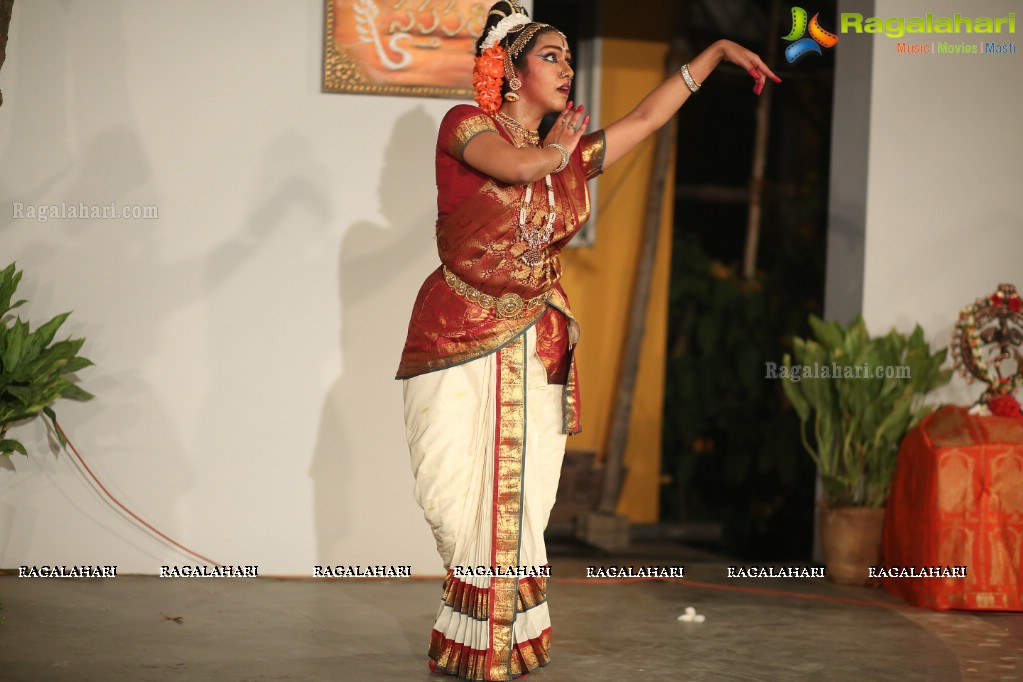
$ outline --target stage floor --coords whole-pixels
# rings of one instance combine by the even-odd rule
[[[548,593],[553,623],[552,664],[527,679],[550,682],[646,680],[683,681],[882,681],[1023,680],[1023,614],[940,613],[911,608],[878,589],[839,587],[820,579],[728,579],[727,564],[710,559],[686,560],[686,579],[675,581],[604,582],[584,579],[586,566],[671,565],[678,561],[637,556],[632,558],[568,559],[552,557],[552,577]],[[0,676],[5,682],[213,680],[217,682],[285,680],[395,682],[429,682],[446,678],[428,672],[425,652],[440,593],[440,580],[184,579],[124,576],[105,580],[30,579],[1,577]],[[702,624],[677,621],[689,606],[707,618]]]

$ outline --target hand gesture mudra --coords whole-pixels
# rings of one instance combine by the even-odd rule
[[[584,113],[584,106],[573,107],[573,102],[569,100],[564,111],[559,115],[557,120],[543,141],[545,147],[556,143],[564,146],[570,156],[574,152],[590,120],[590,116]]]
[[[754,93],[759,96],[763,90],[767,77],[779,84],[782,80],[764,63],[758,55],[736,43],[726,40],[718,41],[721,51],[722,59],[738,66],[748,73],[755,80]]]

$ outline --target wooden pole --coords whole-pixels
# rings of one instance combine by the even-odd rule
[[[597,513],[608,515],[615,515],[625,472],[624,457],[628,434],[651,291],[656,250],[661,224],[666,182],[670,169],[670,164],[677,137],[677,117],[673,117],[657,134],[650,192],[648,198],[642,246],[634,285],[622,367],[619,379],[604,465],[605,475]],[[676,74],[682,64],[674,45],[667,62],[667,75]]]
[[[769,139],[771,102],[774,88],[769,83],[759,99],[756,111],[754,153],[749,192],[750,196],[743,270],[744,277],[748,280],[755,277],[761,229],[765,167],[767,156],[767,147]],[[770,35],[775,35],[780,9],[780,0],[773,0],[769,19]],[[773,70],[776,61],[774,57],[777,50],[770,49],[764,63]]]

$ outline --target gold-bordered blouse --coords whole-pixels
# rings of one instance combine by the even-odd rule
[[[562,269],[559,253],[590,216],[590,200],[587,181],[602,173],[605,143],[604,131],[584,135],[563,171],[552,176],[557,214],[552,238],[539,265],[528,265],[520,257],[529,246],[518,235],[520,209],[527,186],[505,184],[473,169],[461,158],[465,148],[477,135],[495,133],[512,141],[495,119],[473,105],[458,105],[448,112],[441,124],[436,150],[436,173],[438,192],[437,246],[442,265],[425,280],[412,311],[408,334],[396,378],[403,379],[467,362],[497,350],[533,325],[537,326],[538,346],[551,383],[563,383],[574,391],[576,384],[571,349],[577,334],[567,298],[560,284]],[[512,294],[527,300],[546,295],[546,304],[525,310],[517,317],[502,317],[497,309],[484,307],[460,294],[445,280],[444,267],[469,287],[496,299]],[[527,224],[540,225],[547,221],[547,194],[539,180],[526,215]],[[566,432],[578,431],[577,409],[575,415],[566,415]]]

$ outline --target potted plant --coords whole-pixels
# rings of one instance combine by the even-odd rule
[[[9,456],[15,452],[27,454],[25,446],[17,440],[6,437],[11,426],[29,421],[44,413],[52,422],[57,439],[64,446],[64,437],[57,425],[52,405],[59,397],[85,401],[94,397],[74,383],[73,373],[91,365],[91,361],[77,354],[86,339],[70,339],[53,342],[55,335],[70,313],[59,314],[33,331],[28,323],[18,318],[12,319],[10,312],[26,302],[22,300],[14,301],[14,296],[22,274],[13,263],[0,272],[0,454]]]
[[[868,581],[868,567],[879,564],[885,505],[895,469],[899,447],[905,434],[932,409],[920,403],[926,394],[950,381],[952,370],[941,370],[948,349],[932,353],[919,324],[909,337],[893,329],[881,337],[871,337],[860,315],[848,327],[812,316],[809,320],[814,339],[793,339],[793,354],[784,356],[783,390],[800,418],[802,443],[816,464],[823,488],[819,523],[827,573],[836,582],[861,585]]]

